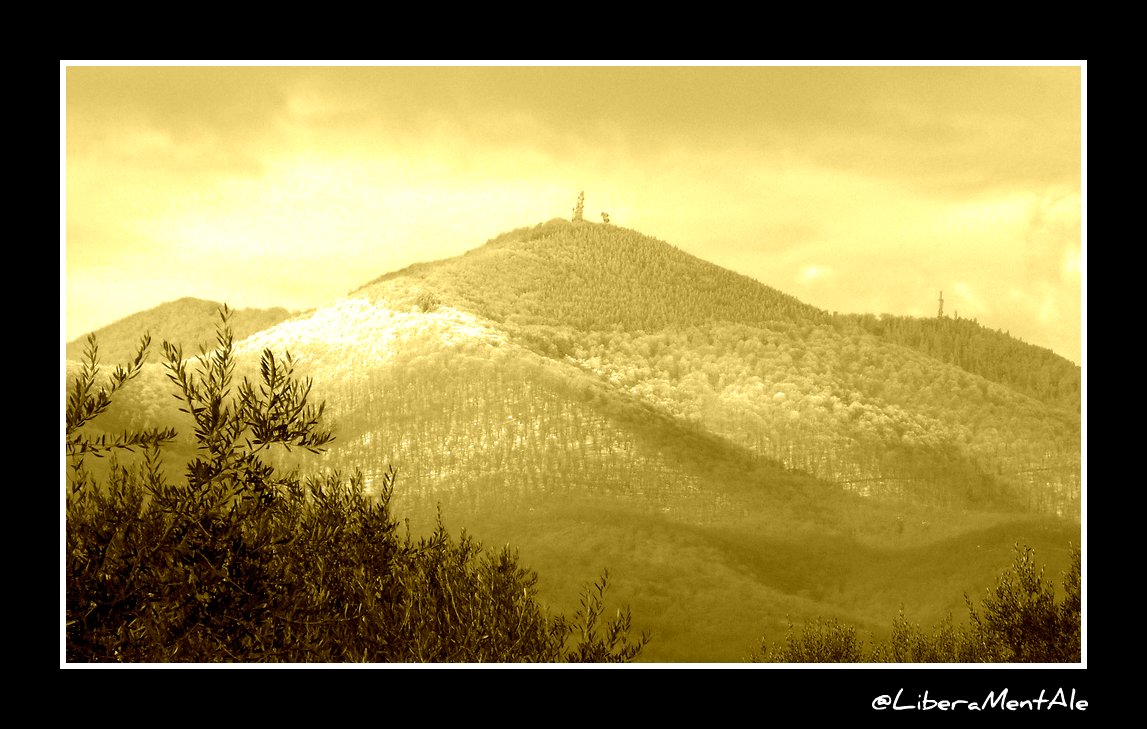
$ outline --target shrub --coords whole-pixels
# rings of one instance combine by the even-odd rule
[[[928,633],[917,624],[911,623],[902,610],[893,622],[891,636],[888,642],[875,645],[871,655],[871,663],[964,663],[989,662],[990,658],[970,632],[955,625],[950,614]]]
[[[757,651],[750,659],[756,662],[794,663],[851,663],[864,662],[863,644],[857,638],[855,629],[834,619],[818,618],[804,625],[799,636],[795,633],[794,626],[790,623],[783,643],[771,646],[763,639]]]
[[[1072,566],[1064,578],[1065,601],[1058,605],[1056,601],[1054,587],[1044,576],[1044,569],[1036,566],[1034,549],[1017,544],[1014,565],[998,579],[995,588],[989,591],[978,612],[968,599],[972,631],[979,641],[997,662],[1078,662],[1081,654],[1080,589],[1081,581],[1081,550],[1072,548]]]
[[[433,293],[429,291],[421,291],[416,298],[416,305],[421,312],[429,313],[435,311],[441,304],[440,299]]]
[[[1057,604],[1052,584],[1044,578],[1042,568],[1036,569],[1034,549],[1016,544],[1015,562],[999,578],[978,609],[966,595],[970,623],[965,627],[955,626],[950,616],[927,632],[907,619],[902,610],[893,623],[890,640],[867,647],[856,638],[855,630],[834,620],[817,619],[804,626],[803,632],[797,637],[791,624],[783,644],[773,645],[763,638],[750,660],[761,662],[800,663],[806,662],[941,663],[1046,663],[1077,662],[1081,661],[1081,549],[1072,547],[1070,569],[1063,577],[1064,601]]]
[[[590,660],[606,662],[634,660],[650,637],[630,642],[628,609],[598,629],[606,578],[583,593],[583,609],[573,621],[548,615],[537,602],[536,574],[520,565],[514,551],[488,552],[465,533],[454,541],[440,521],[433,535],[416,540],[400,531],[389,507],[396,477],[391,470],[377,499],[363,495],[361,476],[279,474],[263,459],[271,446],[321,451],[333,437],[319,426],[324,407],[309,404],[311,381],[295,379],[290,355],[280,362],[269,350],[263,353],[258,384],[244,379],[231,395],[235,364],[226,306],[222,312],[216,349],[190,366],[179,349],[164,343],[165,367],[184,411],[192,417],[198,450],[182,479],[171,483],[162,473],[159,447],[175,434],[167,431],[94,438],[80,430],[108,407],[112,394],[140,371],[149,344],[145,338],[131,367],[115,369],[108,386],[95,388],[99,368],[94,339],[67,402],[65,443],[70,465],[66,504],[66,660],[74,661],[170,662],[525,661]],[[118,450],[143,451],[142,462],[126,467],[113,458],[103,483],[84,471],[84,456]]]

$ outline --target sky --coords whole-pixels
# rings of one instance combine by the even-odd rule
[[[571,215],[579,191],[585,191],[585,217],[635,229],[832,312],[936,316],[942,291],[944,314],[974,319],[1082,364],[1086,283],[1085,204],[1085,63],[1073,61],[1004,65],[667,65],[619,66],[576,64],[422,66],[391,62],[367,66],[230,66],[110,65],[71,60],[61,64],[61,329],[68,341],[136,312],[189,295],[243,307],[308,309],[326,305],[380,275],[419,262],[460,255],[504,231]]]

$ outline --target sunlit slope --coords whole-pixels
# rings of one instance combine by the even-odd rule
[[[192,298],[182,298],[126,317],[96,331],[101,361],[113,365],[127,362],[134,356],[143,334],[150,332],[154,349],[151,361],[157,361],[161,343],[166,340],[184,347],[186,356],[198,354],[201,345],[215,347],[215,334],[222,303]],[[238,340],[288,319],[292,313],[280,307],[267,309],[239,309],[232,314],[231,325],[235,336]],[[79,361],[83,355],[87,339],[86,335],[66,344],[66,360]]]
[[[562,610],[575,610],[578,587],[609,567],[614,577],[613,600],[632,605],[642,624],[658,637],[645,658],[658,661],[738,661],[760,632],[777,632],[786,620],[831,614],[878,631],[902,605],[925,620],[960,608],[963,592],[981,590],[1008,559],[1005,527],[989,542],[991,549],[950,564],[952,547],[967,547],[968,535],[1010,523],[1013,517],[864,497],[780,465],[630,395],[571,362],[558,362],[513,343],[504,333],[469,314],[442,307],[433,312],[401,311],[354,298],[261,333],[238,345],[249,363],[262,348],[293,352],[301,374],[315,377],[315,395],[327,401],[337,440],[325,455],[282,459],[281,467],[365,472],[369,484],[391,466],[399,471],[394,506],[415,532],[429,531],[439,512],[450,529],[465,528],[490,545],[512,544],[542,576],[543,597]],[[873,573],[873,565],[884,563],[915,575],[911,584]]]
[[[307,317],[266,330],[236,345],[245,372],[263,349],[292,352],[300,374],[315,379],[314,397],[325,401],[337,439],[330,451],[311,464],[338,470],[364,469],[369,488],[383,471],[393,466],[403,475],[399,499],[465,494],[476,503],[515,499],[523,493],[613,494],[658,510],[687,509],[694,520],[727,498],[701,480],[716,468],[735,462],[757,463],[756,456],[620,391],[570,363],[554,361],[509,341],[505,334],[469,314],[442,307],[433,312],[399,311],[360,299],[347,299]],[[788,483],[794,476],[773,465],[774,477]]]
[[[1071,407],[1074,371],[1069,362],[1043,362],[1026,378],[1015,365],[1037,349],[1003,336],[971,336],[968,322],[940,328],[955,333],[945,339],[926,323],[917,325],[929,335],[914,336],[904,322],[874,326],[863,318],[832,316],[751,279],[688,255],[663,242],[614,226],[556,220],[507,233],[461,257],[411,267],[373,281],[355,294],[397,308],[457,307],[488,321],[512,341],[549,358],[575,365],[618,391],[765,456],[863,493],[886,493],[950,504],[974,504],[1071,514],[1079,509],[1080,410]]]

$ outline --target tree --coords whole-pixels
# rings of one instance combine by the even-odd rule
[[[791,624],[783,644],[771,644],[763,638],[751,657],[752,661],[794,663],[806,662],[985,663],[1048,663],[1079,662],[1081,658],[1081,549],[1072,546],[1070,570],[1063,576],[1064,600],[1057,604],[1053,587],[1043,576],[1043,570],[1036,567],[1034,548],[1017,545],[1015,562],[999,578],[978,609],[966,595],[970,623],[965,627],[955,625],[950,617],[928,631],[910,622],[902,612],[895,618],[889,641],[868,646],[857,638],[854,629],[835,620],[817,619],[805,625],[799,637]]]
[[[82,431],[85,425],[107,411],[112,402],[112,395],[141,373],[150,345],[150,335],[144,335],[130,364],[116,367],[105,385],[95,387],[100,374],[98,345],[94,334],[89,334],[80,370],[68,392],[65,416],[65,450],[72,476],[71,483],[74,489],[87,482],[91,476],[84,470],[84,457],[89,454],[99,458],[112,451],[156,447],[174,439],[176,434],[173,429],[152,429],[122,433],[109,438],[107,434],[92,436]]]
[[[989,590],[978,611],[966,597],[973,631],[990,653],[1001,662],[1033,662],[1042,663],[1079,661],[1081,653],[1080,595],[1081,573],[1081,551],[1073,546],[1071,570],[1064,577],[1065,601],[1057,605],[1054,587],[1044,576],[1044,569],[1036,566],[1034,548],[1015,544],[1016,557],[1012,567],[1000,576],[995,587]]]
[[[548,614],[537,601],[536,574],[520,565],[515,551],[488,552],[465,533],[455,541],[441,523],[430,537],[401,536],[390,506],[396,474],[388,473],[378,499],[364,496],[360,474],[301,477],[277,472],[264,458],[273,447],[321,452],[334,437],[321,426],[323,406],[310,404],[311,381],[296,379],[290,354],[281,359],[264,350],[256,383],[245,379],[233,390],[236,363],[226,307],[221,313],[216,350],[186,362],[180,349],[164,342],[165,367],[184,413],[191,417],[197,450],[181,480],[169,481],[161,467],[160,446],[175,433],[128,433],[108,441],[84,435],[79,431],[109,406],[112,394],[142,369],[148,343],[145,339],[132,366],[114,371],[110,386],[95,388],[98,370],[94,339],[67,402],[65,445],[74,462],[66,494],[66,656],[68,661],[170,662],[523,661],[537,662],[565,660],[626,661],[634,659],[649,640],[648,634],[630,642],[628,609],[598,628],[606,579],[583,594],[585,609],[572,620]],[[106,479],[99,483],[82,469],[82,455],[104,448],[144,450],[143,462],[130,466],[111,462]]]
[[[584,191],[581,191],[578,196],[577,202],[573,211],[572,220],[576,222],[584,220]]]
[[[334,438],[331,432],[318,427],[325,405],[314,406],[307,403],[313,382],[295,379],[293,361],[290,354],[280,363],[269,349],[264,350],[260,364],[261,383],[258,390],[245,378],[239,387],[237,401],[231,404],[229,396],[235,368],[232,331],[227,324],[232,312],[226,307],[220,312],[221,324],[217,334],[217,347],[212,353],[200,355],[195,375],[190,372],[181,347],[164,342],[163,346],[168,377],[178,388],[177,399],[183,400],[179,411],[193,416],[198,449],[205,455],[188,463],[188,478],[191,485],[197,487],[217,480],[237,491],[244,489],[256,496],[273,482],[273,471],[259,455],[270,446],[299,447],[317,454]]]

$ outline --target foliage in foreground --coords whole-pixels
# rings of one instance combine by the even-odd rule
[[[464,533],[455,541],[441,523],[429,538],[401,535],[390,505],[395,479],[389,472],[379,498],[365,497],[360,477],[283,475],[262,459],[270,446],[321,451],[333,436],[319,427],[323,407],[309,405],[310,381],[295,379],[289,354],[284,362],[264,351],[258,384],[244,379],[231,395],[235,365],[227,308],[223,309],[215,352],[202,354],[193,372],[178,348],[164,343],[165,367],[184,411],[193,418],[198,454],[188,465],[185,479],[172,483],[161,474],[160,447],[175,436],[168,430],[111,437],[87,435],[84,426],[108,409],[112,394],[139,373],[149,341],[145,338],[131,367],[117,369],[106,385],[98,387],[98,351],[91,337],[82,370],[67,400],[65,447],[70,465],[66,494],[66,661],[171,662],[488,662],[618,662],[634,660],[650,637],[631,638],[628,608],[600,626],[609,572],[583,592],[581,608],[572,619],[550,616],[537,601],[537,574],[521,566],[513,551],[488,552]],[[104,479],[97,479],[85,468],[85,456],[102,457],[113,451]],[[142,462],[127,467],[115,462],[114,450],[143,450]]]
[[[1001,575],[978,609],[965,594],[970,617],[966,627],[955,626],[950,616],[927,632],[900,613],[894,621],[888,642],[869,644],[857,637],[855,628],[835,620],[817,619],[806,625],[798,636],[791,624],[782,644],[770,644],[765,638],[750,659],[756,662],[806,663],[1076,663],[1081,661],[1081,549],[1072,548],[1070,569],[1063,577],[1064,599],[1057,602],[1053,585],[1045,578],[1043,569],[1036,566],[1034,548],[1017,545],[1014,564]]]

